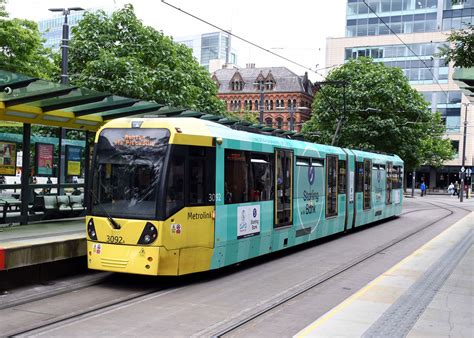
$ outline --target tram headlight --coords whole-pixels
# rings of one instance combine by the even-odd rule
[[[155,225],[149,222],[147,222],[137,244],[142,244],[147,245],[152,243],[157,239],[158,235],[158,231]]]
[[[88,235],[91,240],[97,240],[97,235],[95,229],[94,223],[92,217],[87,224],[87,231]]]

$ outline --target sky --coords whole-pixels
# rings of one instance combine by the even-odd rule
[[[304,68],[317,69],[325,67],[326,37],[344,37],[346,0],[294,0],[290,1],[252,0],[166,0],[168,3],[207,21],[223,29],[230,30],[236,35],[305,66],[305,68],[297,66],[245,43],[236,38],[232,38],[232,48],[236,50],[239,66],[244,68],[247,63],[255,63],[255,67],[270,67],[285,66],[301,76],[306,70],[311,80],[315,81],[322,79],[319,75]],[[133,5],[138,18],[147,25],[151,26],[167,35],[181,37],[217,31],[217,29],[201,22],[157,0],[52,0],[7,0],[7,10],[11,17],[23,18],[35,21],[52,17],[53,13],[49,12],[47,8],[62,7],[71,7],[117,9],[129,2]]]

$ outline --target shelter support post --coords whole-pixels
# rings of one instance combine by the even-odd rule
[[[21,186],[21,217],[20,224],[24,225],[28,224],[28,212],[30,196],[30,184],[29,180],[30,174],[30,144],[31,128],[31,124],[25,123],[23,125],[23,154],[22,163]]]

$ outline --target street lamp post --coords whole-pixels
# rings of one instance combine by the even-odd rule
[[[468,124],[467,119],[468,107],[470,103],[463,103],[462,105],[466,106],[465,107],[465,118],[464,122],[463,143],[462,161],[461,178],[461,190],[460,188],[461,193],[460,198],[460,202],[463,202],[464,191],[465,189],[464,185],[465,179],[465,163],[466,145],[467,125]]]
[[[64,20],[62,32],[62,37],[61,52],[62,56],[61,67],[61,84],[68,84],[69,80],[68,79],[68,50],[69,34],[68,15],[73,11],[84,11],[84,9],[80,7],[71,7],[69,8],[50,8],[49,11],[54,12],[61,12],[64,16]]]
[[[69,8],[50,8],[49,11],[54,12],[61,12],[64,16],[64,22],[62,28],[62,35],[61,52],[62,56],[61,65],[61,84],[69,84],[68,73],[68,52],[69,32],[68,15],[73,11],[83,11],[84,9],[80,7],[71,7]],[[59,127],[59,152],[58,177],[58,181],[57,189],[58,195],[63,193],[63,189],[61,188],[61,184],[65,182],[65,161],[63,149],[63,141],[66,137],[66,129]]]

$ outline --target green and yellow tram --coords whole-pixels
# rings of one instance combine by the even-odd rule
[[[94,155],[92,185],[86,220],[87,232],[88,266],[92,269],[150,275],[181,275],[218,268],[327,236],[400,214],[402,207],[402,190],[403,162],[400,157],[322,145],[282,137],[243,131],[203,119],[180,117],[176,118],[139,118],[117,119],[105,125],[97,134]]]

